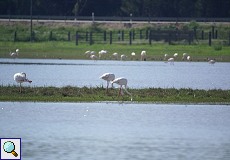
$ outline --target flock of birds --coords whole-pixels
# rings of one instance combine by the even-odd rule
[[[93,60],[97,60],[102,58],[104,56],[108,55],[108,51],[106,50],[101,50],[98,52],[98,56],[97,57],[97,52],[88,50],[85,53],[86,56]],[[164,57],[164,59],[165,63],[169,62],[170,64],[174,64],[174,60],[175,62],[178,58],[179,53],[174,53],[173,56],[170,57],[169,54],[165,54]],[[120,59],[122,61],[126,60],[128,56],[124,54],[121,54],[119,59],[119,54],[116,52],[115,51],[112,55],[112,58],[117,60]],[[182,56],[182,61],[186,61],[191,62],[192,60],[191,56],[187,53],[183,53]],[[144,49],[142,52],[141,50],[140,57],[141,57],[140,60],[142,61],[146,61],[147,55],[147,53]],[[209,64],[214,64],[216,62],[215,59],[211,59],[209,58],[207,59]],[[136,57],[136,53],[135,52],[131,52],[131,59],[134,59]]]
[[[175,59],[177,59],[178,55],[178,53],[174,53],[173,57],[169,57],[169,55],[167,54],[164,55],[164,59],[166,63],[169,62],[170,64],[174,64]],[[191,56],[189,55],[187,54],[189,53],[183,53],[182,57],[182,61],[187,61],[191,62],[192,60]],[[207,59],[209,64],[214,64],[216,62],[215,59],[211,59],[209,58]]]
[[[98,56],[97,53],[97,52],[93,51],[89,51],[89,50],[85,52],[85,55],[91,59],[93,60],[97,60],[100,59],[105,56],[108,55],[108,51],[106,50],[100,50],[98,53]],[[128,57],[127,55],[123,54],[122,53],[119,58],[119,54],[116,52],[115,52],[112,54],[112,58],[117,60],[119,59],[123,61],[127,59]],[[144,49],[143,52],[142,50],[140,54],[141,58],[141,61],[145,61],[146,59],[146,52]],[[131,55],[132,58],[135,58],[136,57],[136,53],[134,52],[132,52]]]
[[[119,93],[118,96],[124,95],[122,87],[124,86],[124,90],[131,96],[131,101],[132,99],[132,95],[127,90],[127,79],[123,77],[117,78],[115,80],[115,75],[111,73],[106,73],[99,77],[102,79],[106,81],[107,81],[107,85],[106,92],[108,93],[109,82],[110,84],[110,81],[113,87],[113,83],[120,85]],[[31,83],[32,81],[28,79],[26,73],[22,72],[20,72],[15,74],[14,75],[14,79],[18,84],[19,82],[19,87],[20,87],[19,91],[21,94],[22,90],[22,83],[26,82]],[[11,50],[9,55],[13,58],[17,58],[19,55],[19,49],[16,49],[15,52],[11,52]],[[85,53],[90,56],[91,59],[97,59],[95,53],[97,53],[93,51],[89,51]],[[105,54],[107,54],[107,51],[103,50],[102,49],[99,53],[99,58],[100,58]],[[121,58],[124,59],[126,58],[125,55],[121,55]],[[115,52],[114,56],[118,56],[117,52],[116,54]],[[146,55],[146,52],[145,51],[142,53]],[[135,55],[135,54],[136,53],[132,54]]]
[[[11,50],[9,54],[12,58],[17,58],[19,55],[19,49],[16,49],[15,52],[11,52]]]
[[[104,79],[103,80],[107,81],[107,83],[106,92],[108,93],[109,84],[110,82],[112,87],[113,87],[113,83],[115,83],[119,85],[120,85],[120,87],[119,91],[118,96],[122,96],[124,95],[123,88],[123,86],[125,91],[127,91],[125,92],[131,96],[131,102],[132,100],[132,95],[129,91],[128,93],[127,86],[127,84],[128,80],[126,78],[122,77],[116,78],[115,80],[115,75],[112,73],[104,73],[101,77],[100,75],[100,79]]]
[[[108,51],[106,50],[100,50],[98,53],[98,57],[97,54],[95,51],[89,51],[89,50],[85,52],[85,55],[89,57],[90,59],[95,60],[100,59],[104,56],[108,54]],[[168,61],[170,64],[174,64],[174,62],[177,58],[178,57],[178,53],[173,53],[175,54],[171,57],[167,54],[164,55],[164,60],[167,64]],[[182,58],[183,61],[192,61],[192,60],[191,56],[186,53],[183,53]],[[19,49],[16,49],[15,52],[11,52],[11,50],[9,54],[12,58],[17,58],[19,55]],[[140,54],[141,59],[139,60],[143,61],[146,61],[147,55],[145,50],[142,50]],[[126,60],[128,56],[124,55],[126,54],[121,54],[120,56],[120,60],[124,61],[125,60]],[[117,52],[114,52],[112,55],[113,58],[115,59],[119,59],[119,55]],[[215,59],[212,59],[208,58],[208,63],[210,64],[214,64],[216,62]],[[134,58],[136,57],[136,53],[134,52],[132,52],[131,55],[132,58]]]
[[[115,75],[112,73],[106,73],[99,77],[107,82],[106,92],[108,93],[109,89],[108,90],[110,82],[112,86],[112,88],[114,83],[120,85],[119,93],[118,96],[123,96],[124,94],[123,89],[123,85],[124,87],[125,92],[131,96],[131,102],[132,100],[132,95],[131,93],[127,91],[127,84],[128,80],[126,78],[122,77],[120,77],[115,79]],[[20,84],[20,94],[22,91],[22,83],[25,82],[31,83],[32,81],[28,79],[27,80],[26,73],[22,72],[20,73],[18,73],[14,74],[14,80],[18,83]],[[95,51],[86,51],[85,54],[86,55],[92,59],[95,60],[99,58],[99,59],[103,56],[109,53],[105,50],[101,50],[98,54],[99,54],[97,58],[96,53]],[[170,64],[174,64],[175,59],[177,59],[178,55],[178,53],[176,53],[171,57],[167,54],[164,55],[164,60],[167,64],[168,61]],[[192,61],[191,56],[186,53],[183,53],[182,58],[182,60]],[[19,49],[16,49],[15,52],[10,52],[10,56],[14,58],[18,57],[19,53]],[[141,60],[144,61],[146,60],[146,51],[142,50],[140,56],[141,54]],[[124,60],[128,57],[125,55],[123,53],[120,57],[121,60]],[[210,64],[214,64],[215,63],[215,59],[208,59],[208,61]],[[112,56],[118,59],[118,53],[113,53]],[[131,56],[135,57],[137,53],[133,52],[132,51]]]
[[[99,78],[104,80],[107,81],[106,93],[110,92],[109,91],[109,84],[110,82],[112,86],[112,88],[114,83],[120,85],[120,87],[119,91],[118,96],[122,96],[124,95],[123,88],[124,87],[125,92],[131,96],[131,102],[132,100],[132,95],[131,93],[127,91],[127,85],[128,80],[126,78],[122,77],[116,78],[115,80],[115,75],[112,73],[106,73],[99,77]],[[31,83],[32,81],[28,79],[26,73],[22,72],[20,73],[18,73],[14,74],[14,80],[18,83],[20,84],[20,94],[22,91],[22,83],[26,82]]]

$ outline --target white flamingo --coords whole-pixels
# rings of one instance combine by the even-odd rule
[[[141,54],[141,61],[145,60],[144,61],[147,59],[146,58],[146,51],[142,51]]]
[[[97,60],[99,58],[95,55],[92,55],[89,57],[93,60]]]
[[[108,94],[108,91],[109,83],[113,81],[115,79],[115,75],[112,73],[104,73],[101,77],[100,75],[100,79],[102,79],[106,81],[107,81],[106,93],[107,92]],[[112,86],[113,88],[113,83]]]
[[[18,50],[17,48],[15,52],[10,52],[10,56],[14,58],[18,57],[19,55],[19,49]]]
[[[191,61],[191,56],[187,56],[187,61]]]
[[[118,52],[117,54],[116,52],[111,55],[117,60],[118,58]]]
[[[171,65],[174,65],[174,58],[169,58],[168,61]]]
[[[136,54],[137,53],[133,52],[132,51],[131,56],[135,56]]]
[[[133,52],[131,54],[132,59],[135,58],[136,54],[137,53]]]
[[[186,60],[188,55],[186,54],[188,53],[183,53],[182,60]]]
[[[173,55],[175,58],[178,57],[178,53],[174,53],[174,55]]]
[[[123,54],[121,56],[121,60],[123,61],[127,59],[127,56]]]
[[[208,57],[208,63],[213,65],[213,63],[214,65],[216,61],[213,59],[209,59]]]
[[[117,78],[111,82],[113,83],[111,84],[115,83],[119,85],[120,85],[119,93],[118,96],[122,96],[124,94],[122,90],[123,85],[124,87],[124,89],[128,95],[129,94],[131,97],[131,102],[132,100],[132,94],[131,93],[127,91],[127,81],[128,82],[126,78],[122,77],[118,78]]]
[[[89,57],[96,54],[96,52],[95,51],[91,51],[89,50],[85,52],[85,54],[88,58]]]
[[[164,55],[164,60],[166,61],[169,55],[167,54]]]
[[[84,54],[89,57],[91,54],[90,55],[91,51],[90,52],[89,50],[84,53]]]
[[[99,59],[104,55],[105,55],[109,52],[105,50],[100,50],[102,51],[99,51],[98,55],[99,53]]]
[[[21,84],[21,83],[26,82],[27,82],[31,83],[32,81],[26,78],[26,73],[22,72],[20,73],[18,73],[14,74],[14,80],[18,83],[20,84],[20,94],[22,91],[21,87],[22,89]]]

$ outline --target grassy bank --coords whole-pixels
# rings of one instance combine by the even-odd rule
[[[131,28],[121,23],[78,23],[80,22],[68,23],[41,22],[33,21],[33,30],[37,38],[32,42],[30,42],[30,22],[18,22],[11,21],[7,22],[0,22],[0,31],[1,35],[0,42],[0,58],[9,58],[9,51],[15,51],[16,47],[20,49],[19,58],[39,58],[46,59],[44,58],[65,59],[90,59],[83,54],[88,50],[94,51],[98,52],[103,49],[109,51],[109,56],[101,58],[104,59],[112,59],[112,54],[116,51],[119,55],[124,54],[128,56],[128,60],[139,60],[141,51],[146,49],[147,53],[147,60],[161,60],[164,58],[164,54],[171,56],[175,53],[180,54],[177,60],[181,60],[182,54],[187,53],[190,55],[193,61],[206,61],[208,57],[210,58],[214,58],[218,61],[230,62],[230,56],[229,35],[228,35],[230,28],[229,23],[216,23],[213,27],[213,24],[199,23],[193,21],[189,23],[158,23],[148,24],[133,23]],[[191,44],[190,46],[187,41],[173,42],[169,46],[168,42],[163,41],[153,41],[150,46],[148,39],[145,39],[145,31],[150,29],[157,30],[178,30],[183,31],[194,30],[195,27],[197,31],[197,36]],[[100,41],[97,41],[98,37],[94,37],[95,42],[93,45],[89,45],[89,39],[87,42],[85,38],[86,37],[85,33],[90,31],[97,33],[101,33],[99,37]],[[208,37],[208,33],[214,29],[218,31],[218,39],[212,39],[212,46],[209,46]],[[109,35],[107,35],[107,42],[104,41],[102,35],[103,31],[110,32],[108,31],[113,31],[113,43],[109,45]],[[122,30],[127,33],[124,41],[118,40],[118,32]],[[132,40],[132,45],[129,44],[129,31],[136,31],[136,38]],[[76,35],[76,30],[80,33],[84,33],[81,37],[78,45],[75,44]],[[134,59],[130,56],[133,51],[137,55]],[[141,40],[139,34],[141,29],[143,31]],[[205,34],[203,40],[201,37],[202,30]],[[67,40],[68,34],[70,32],[70,41]],[[20,39],[13,40],[16,35]]]
[[[108,101],[130,101],[130,96],[126,94],[122,97],[118,97],[118,89],[111,89],[107,95],[106,93],[106,89],[102,87],[97,87],[93,88],[83,87],[81,88],[68,86],[59,88],[55,87],[27,87],[23,88],[23,92],[19,94],[19,90],[18,86],[0,86],[0,101],[21,101],[60,102],[85,102]],[[168,89],[156,88],[148,88],[146,89],[129,89],[133,97],[133,101],[138,102],[164,103],[185,103],[187,104],[192,103],[196,104],[200,103],[215,104],[230,104],[230,90],[201,90],[195,89],[197,90],[187,89],[176,89],[172,88]]]
[[[172,57],[174,53],[178,53],[179,55],[177,60],[181,60],[183,53],[188,53],[191,57],[193,61],[206,61],[208,57],[217,59],[216,61],[230,62],[230,46],[222,46],[221,50],[216,50],[215,46],[201,45],[203,44],[197,45],[169,45],[165,43],[158,43],[150,45],[144,44],[133,45],[115,44],[109,45],[111,44],[97,44],[91,45],[83,44],[76,46],[74,42],[66,42],[51,41],[47,42],[32,42],[34,43],[26,42],[0,42],[0,58],[10,58],[9,54],[10,50],[13,51],[17,48],[20,48],[19,58],[34,58],[32,59],[40,58],[45,59],[49,58],[60,59],[60,58],[65,59],[90,59],[83,54],[88,50],[92,50],[97,52],[103,49],[108,50],[109,54],[101,59],[112,59],[112,54],[116,51],[119,55],[124,54],[128,56],[127,60],[131,60],[131,55],[132,51],[136,53],[136,57],[132,60],[140,60],[140,53],[143,49],[147,51],[147,61],[159,60],[163,60],[165,53]]]

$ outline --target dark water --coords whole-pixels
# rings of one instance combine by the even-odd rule
[[[54,160],[58,159],[65,160],[106,160],[110,159],[129,160],[166,160],[183,160],[187,159],[196,160],[230,160],[230,107],[226,105],[191,105],[161,104],[109,103],[39,103],[25,102],[21,103],[17,102],[0,102],[0,137],[22,137],[22,156],[23,160]]]
[[[13,75],[17,72],[26,72],[28,76],[33,82],[32,84],[24,84],[22,85],[39,86],[54,86],[59,87],[68,85],[81,87],[86,86],[91,87],[95,87],[103,85],[106,86],[105,82],[98,78],[104,73],[109,72],[113,73],[118,77],[126,77],[128,80],[128,87],[133,88],[147,88],[151,87],[170,88],[181,88],[204,89],[230,89],[230,85],[229,81],[230,77],[230,63],[222,63],[218,62],[212,66],[206,62],[177,62],[173,65],[162,62],[125,61],[106,61],[76,60],[50,60],[12,59],[0,59],[0,70],[1,68],[0,81],[0,85],[16,85],[13,79]],[[3,63],[16,63],[14,64],[1,64]]]

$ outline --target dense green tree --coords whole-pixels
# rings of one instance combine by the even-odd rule
[[[131,12],[133,17],[138,17],[230,17],[230,9],[229,11],[230,1],[228,0],[192,0],[194,1],[188,0],[33,0],[33,15],[64,16],[91,16],[93,11],[96,16],[130,16]],[[30,15],[30,4],[31,0],[0,0],[0,15]]]

